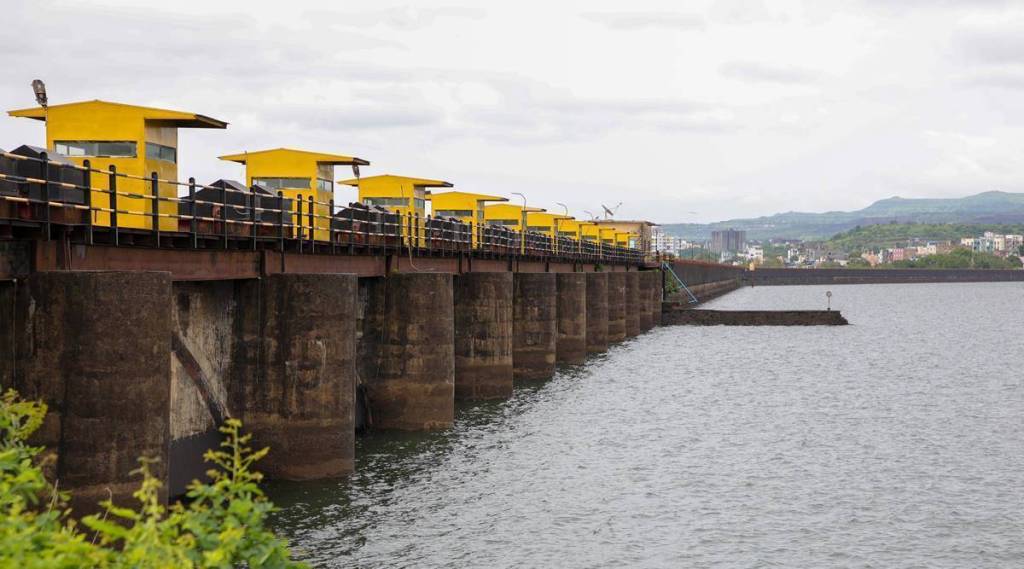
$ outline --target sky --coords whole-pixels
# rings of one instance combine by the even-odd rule
[[[617,216],[658,222],[704,222],[790,211],[851,210],[886,197],[957,197],[990,190],[1024,191],[1024,3],[993,0],[624,1],[322,1],[90,1],[4,0],[2,110],[34,106],[30,81],[45,80],[51,104],[99,99],[196,112],[230,122],[228,130],[181,130],[178,175],[204,181],[243,177],[242,166],[217,160],[216,156],[283,146],[357,156],[371,161],[363,176],[387,173],[449,180],[460,190],[505,195],[524,193],[530,205],[561,212],[560,201],[580,218],[618,204]],[[0,148],[43,143],[43,126],[34,120],[1,117]],[[355,190],[338,187],[337,202],[355,201]],[[336,179],[351,177],[340,167]]]

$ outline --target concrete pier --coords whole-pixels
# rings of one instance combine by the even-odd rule
[[[666,274],[663,270],[654,271],[656,277],[652,279],[654,286],[652,302],[652,307],[653,325],[657,327],[662,324],[662,307]]]
[[[586,273],[586,353],[602,353],[608,349],[608,273]]]
[[[556,275],[551,273],[515,273],[514,280],[513,352],[514,375],[516,380],[541,380],[550,378],[554,373],[556,361],[556,296],[557,292]]]
[[[14,361],[7,364],[2,386],[16,388],[24,399],[43,400],[49,407],[45,422],[30,442],[45,447],[44,454],[57,460],[48,467],[48,475],[60,482],[60,490],[73,492],[71,504],[76,516],[96,511],[100,500],[111,498],[120,506],[136,504],[131,494],[137,489],[138,478],[130,473],[137,468],[139,456],[159,459],[151,466],[156,477],[166,484],[168,468],[170,379],[171,283],[168,273],[144,272],[47,272],[35,274],[18,284],[14,322],[5,322],[2,345],[13,349]]]
[[[608,340],[609,344],[620,342],[626,339],[626,299],[627,277],[625,272],[609,272],[608,277]]]
[[[352,472],[354,464],[354,399],[357,278],[352,275],[322,274],[288,274],[270,276],[250,284],[240,298],[246,336],[242,342],[251,357],[244,358],[243,373],[232,381],[231,397],[234,414],[242,419],[244,428],[253,434],[253,447],[269,446],[271,450],[259,467],[270,478],[297,480],[331,478]]]
[[[654,294],[652,278],[656,273],[652,271],[644,271],[638,273],[639,279],[639,305],[638,310],[640,331],[645,332],[649,330],[653,327],[653,302]]]
[[[512,396],[513,384],[513,360],[512,347],[513,325],[513,275],[509,273],[468,273],[454,276],[454,391],[456,400],[481,400],[506,398]]]
[[[397,273],[370,284],[367,293],[362,335],[365,343],[358,349],[371,360],[360,367],[366,371],[363,377],[368,415],[367,426],[371,428],[416,431],[448,428],[452,425],[454,417],[454,316],[452,275],[444,273]]]
[[[625,309],[625,330],[627,338],[636,336],[640,334],[640,314],[643,302],[640,294],[639,277],[639,273],[634,271],[626,272]]]
[[[557,293],[556,308],[557,318],[556,361],[563,364],[578,365],[585,363],[587,351],[587,275],[583,273],[558,273],[556,280]]]

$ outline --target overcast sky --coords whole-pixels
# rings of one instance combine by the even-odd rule
[[[1024,177],[1024,3],[989,0],[628,1],[439,1],[229,2],[204,0],[72,2],[6,0],[3,4],[3,76],[0,97],[4,110],[32,106],[31,79],[45,80],[52,104],[95,98],[199,112],[231,123],[227,130],[182,130],[179,174],[208,182],[220,177],[242,178],[241,166],[216,161],[216,155],[284,146],[354,155],[371,160],[363,175],[389,173],[448,179],[465,191],[526,194],[530,204],[560,210],[554,202],[565,202],[577,214],[622,202],[619,216],[664,222],[709,221],[790,211],[857,209],[883,197],[954,197],[994,189],[1021,191]],[[34,121],[3,117],[0,148],[44,141],[42,126]],[[354,190],[337,189],[338,202],[354,201]]]

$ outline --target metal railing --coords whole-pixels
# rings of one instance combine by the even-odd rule
[[[533,232],[522,232],[499,226],[463,222],[457,219],[394,213],[382,208],[355,203],[340,207],[332,201],[317,201],[312,192],[271,193],[258,186],[246,187],[222,181],[203,186],[191,178],[184,182],[159,178],[155,172],[145,177],[119,172],[113,165],[106,170],[93,168],[88,159],[80,166],[62,158],[52,159],[44,152],[35,157],[0,151],[0,224],[40,229],[43,239],[53,239],[55,231],[72,240],[116,245],[214,249],[273,249],[306,253],[344,253],[365,252],[439,256],[470,254],[478,256],[514,257],[581,262],[643,263],[643,253],[638,250]]]

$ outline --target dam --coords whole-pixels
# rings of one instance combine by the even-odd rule
[[[313,480],[344,476],[353,470],[355,436],[358,430],[430,431],[451,427],[456,402],[509,398],[516,385],[549,379],[559,365],[576,365],[660,324],[665,280],[662,264],[633,248],[524,231],[334,205],[334,221],[318,236],[317,220],[283,215],[283,202],[231,202],[232,185],[214,187],[220,210],[210,218],[194,214],[205,201],[199,191],[179,203],[172,231],[159,222],[140,227],[120,227],[117,216],[95,223],[104,206],[78,203],[99,190],[91,186],[75,200],[67,182],[48,182],[51,170],[44,157],[16,159],[43,166],[43,177],[17,177],[18,194],[0,194],[4,236],[0,244],[0,342],[10,353],[0,360],[0,385],[46,403],[50,409],[35,441],[52,459],[49,474],[71,493],[76,512],[86,512],[111,494],[116,503],[130,499],[138,456],[151,456],[169,497],[180,495],[189,481],[203,475],[202,451],[218,443],[217,427],[227,416],[241,419],[257,445],[272,448],[260,467],[271,480]],[[714,265],[679,263],[677,269],[701,295],[739,286],[741,270]]]

